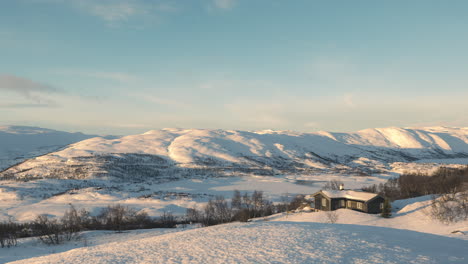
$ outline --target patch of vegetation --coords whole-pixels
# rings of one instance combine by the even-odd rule
[[[441,167],[432,174],[416,173],[406,173],[397,178],[392,178],[383,183],[362,188],[362,190],[379,194],[392,200],[406,199],[421,196],[434,194],[439,195],[450,193],[455,193],[465,191],[468,189],[468,166],[459,169],[451,168]]]
[[[289,202],[285,201],[278,204],[274,204],[265,198],[262,191],[255,191],[250,195],[247,193],[241,194],[238,190],[234,190],[230,205],[223,196],[217,196],[213,199],[210,199],[206,205],[202,209],[194,208],[187,209],[186,216],[187,221],[193,223],[199,223],[204,226],[208,226],[237,221],[246,222],[252,218],[269,216],[273,214],[295,209],[303,205],[306,201],[303,195],[299,195]]]

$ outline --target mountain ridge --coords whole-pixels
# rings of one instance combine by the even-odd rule
[[[405,162],[423,159],[462,158],[468,157],[468,128],[431,127],[427,128],[406,128],[390,127],[369,129],[348,133],[318,131],[309,133],[290,131],[263,130],[259,132],[215,129],[169,129],[151,130],[141,134],[111,138],[95,137],[76,142],[61,150],[28,160],[3,172],[0,176],[17,177],[59,177],[84,178],[102,176],[137,177],[160,177],[172,174],[177,175],[188,169],[196,169],[199,174],[201,169],[222,174],[243,172],[268,173],[266,174],[337,172],[370,174],[389,167],[391,162]]]
[[[89,135],[78,132],[73,133],[38,127],[20,126],[8,125],[10,126],[0,126],[0,170],[21,162],[27,159],[55,151],[64,147],[69,144],[84,140],[96,136],[94,135]]]

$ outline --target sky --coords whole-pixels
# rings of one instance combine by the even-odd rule
[[[167,127],[249,130],[294,130],[308,132],[321,130],[349,132],[367,128],[396,126],[401,127],[446,126],[468,127],[468,1],[461,0],[443,1],[421,0],[397,1],[223,0],[17,0],[0,2],[0,125],[23,125],[100,134],[134,134]]]

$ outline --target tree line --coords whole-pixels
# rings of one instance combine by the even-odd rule
[[[119,232],[125,230],[155,228],[173,228],[179,225],[198,223],[204,226],[208,226],[236,221],[246,222],[251,218],[267,216],[276,213],[293,210],[309,203],[302,195],[297,195],[290,202],[286,198],[281,202],[276,204],[265,198],[262,191],[254,191],[251,195],[247,193],[241,194],[237,189],[229,203],[222,195],[209,200],[200,210],[196,208],[188,208],[185,217],[175,217],[172,213],[164,211],[162,215],[155,218],[151,217],[144,211],[139,212],[132,208],[118,204],[108,206],[102,209],[95,215],[91,215],[89,211],[84,209],[78,210],[72,205],[67,209],[61,218],[53,218],[47,215],[38,215],[33,222],[25,223],[19,223],[11,221],[0,223],[0,247],[6,247],[17,246],[17,238],[36,237],[42,242],[49,245],[56,245],[76,238],[82,230],[113,230]]]
[[[255,191],[250,195],[246,192],[242,195],[240,191],[235,190],[230,203],[222,196],[217,196],[213,199],[210,199],[206,205],[201,208],[194,207],[187,209],[186,216],[186,220],[191,223],[199,223],[204,226],[208,226],[237,221],[245,222],[252,218],[269,216],[273,214],[292,210],[309,203],[303,195],[296,195],[290,202],[285,199],[279,203],[275,204],[264,196],[262,191]]]
[[[179,220],[169,212],[165,212],[159,217],[155,218],[149,217],[147,213],[143,211],[139,212],[132,208],[116,204],[102,208],[98,214],[93,216],[86,209],[77,210],[72,204],[65,212],[61,218],[52,218],[47,215],[38,215],[33,222],[25,223],[19,223],[11,221],[0,223],[0,247],[7,247],[16,246],[18,238],[29,237],[38,237],[38,239],[46,244],[55,245],[74,238],[82,231],[87,230],[113,230],[118,231],[135,229],[156,228],[173,228],[178,224],[184,222]]]
[[[365,191],[377,193],[392,200],[405,199],[427,195],[432,195],[430,210],[428,212],[432,218],[445,223],[460,221],[468,219],[468,166],[461,168],[454,168],[440,167],[433,174],[417,173],[407,173],[403,174],[398,178],[391,178],[385,183],[362,188]]]
[[[468,190],[468,166],[461,168],[454,168],[440,167],[433,174],[421,173],[405,173],[396,178],[389,179],[384,183],[363,187],[362,190],[379,194],[392,200],[405,199],[426,195],[437,194],[442,194],[462,192]]]

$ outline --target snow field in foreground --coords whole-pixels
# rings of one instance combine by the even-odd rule
[[[92,247],[79,248],[65,252],[37,258],[27,259],[13,263],[37,264],[42,263],[466,263],[468,259],[468,241],[409,231],[377,227],[335,224],[280,222],[256,222],[252,223],[235,223],[154,236],[146,238],[105,244]]]

